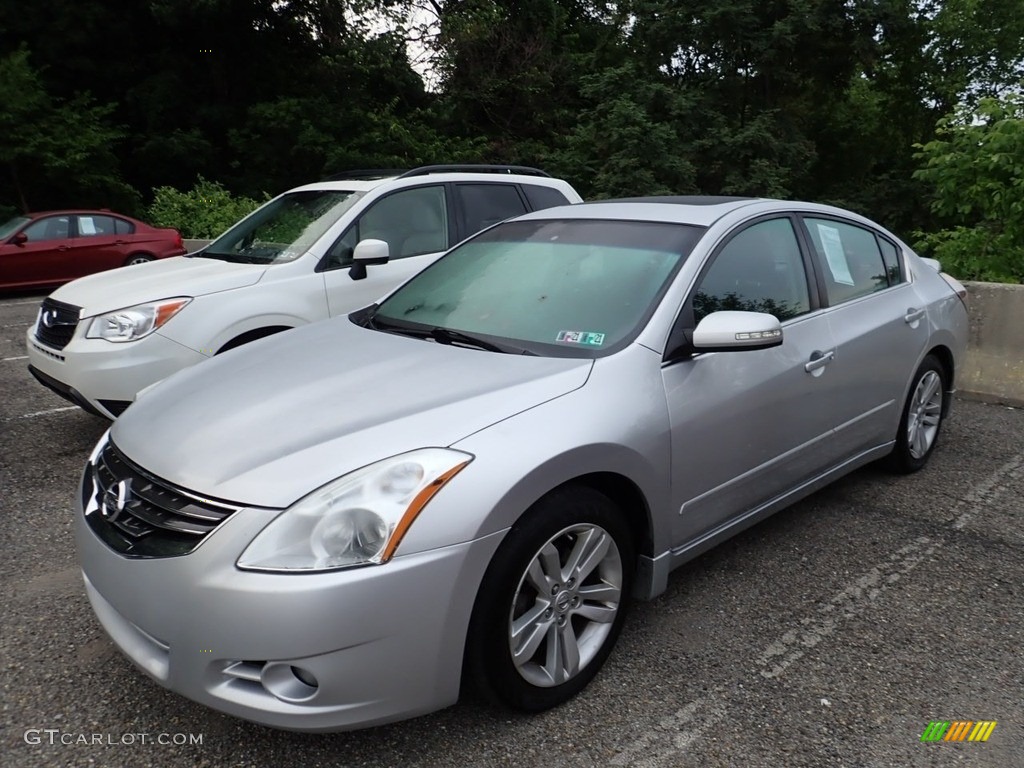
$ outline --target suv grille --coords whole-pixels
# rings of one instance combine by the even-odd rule
[[[83,480],[82,501],[87,521],[94,532],[116,551],[131,557],[151,558],[184,555],[194,550],[205,537],[239,507],[203,498],[179,489],[145,472],[130,462],[109,440],[88,468]]]
[[[54,349],[61,350],[69,343],[75,332],[79,318],[80,308],[76,306],[57,301],[47,297],[42,303],[35,336],[38,341]]]

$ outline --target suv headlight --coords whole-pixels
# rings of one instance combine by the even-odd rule
[[[143,338],[162,326],[192,300],[191,298],[174,298],[155,302],[145,303],[97,316],[93,318],[86,334],[86,338],[99,338],[114,342],[124,342],[137,340]]]
[[[474,458],[469,454],[445,448],[425,448],[385,459],[334,480],[298,501],[279,515],[259,533],[242,554],[236,564],[243,569],[277,571],[323,571],[362,565],[385,563],[390,559],[407,530],[432,497]]]

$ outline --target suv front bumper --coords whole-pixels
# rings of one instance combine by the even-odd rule
[[[138,392],[178,371],[208,358],[204,355],[156,333],[136,341],[117,344],[100,339],[84,338],[84,330],[81,326],[65,348],[60,350],[48,347],[36,338],[34,324],[26,333],[26,346],[30,371],[39,382],[59,395],[94,414],[114,420],[133,400]]]

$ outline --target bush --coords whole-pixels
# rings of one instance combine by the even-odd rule
[[[147,219],[155,226],[176,228],[187,239],[214,239],[264,202],[269,196],[260,201],[245,197],[234,197],[220,183],[208,181],[200,176],[191,191],[181,192],[172,187],[167,186],[154,189],[154,200],[147,210]]]
[[[913,175],[929,184],[935,190],[931,208],[945,226],[939,232],[919,232],[916,246],[926,254],[939,259],[945,269],[960,279],[1012,282],[1024,282],[1024,94],[1010,93],[999,99],[982,99],[975,109],[963,108],[939,121],[935,140],[918,146],[917,156],[924,166]]]

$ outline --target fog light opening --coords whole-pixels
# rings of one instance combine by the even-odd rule
[[[292,666],[291,671],[297,679],[309,687],[314,689],[318,688],[318,682],[312,673],[299,667]]]
[[[280,700],[291,703],[299,703],[308,701],[314,697],[318,691],[319,684],[315,676],[307,669],[283,663],[270,663],[264,666],[261,676],[261,682],[265,689]]]

